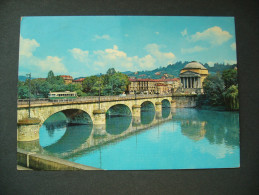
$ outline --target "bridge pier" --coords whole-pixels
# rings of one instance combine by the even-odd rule
[[[135,126],[133,127],[140,125],[141,123],[141,117],[135,116],[133,116],[132,119],[132,126]]]
[[[162,112],[162,102],[155,102],[155,111],[158,112]]]
[[[176,100],[171,100],[171,108],[176,108]]]
[[[25,118],[20,120],[19,120],[17,124],[18,128],[17,129],[17,141],[31,141],[39,139],[39,129],[41,125],[40,124],[40,119],[36,118]]]
[[[161,119],[162,117],[162,111],[156,111],[155,117],[157,118],[155,119]]]
[[[98,109],[93,111],[93,123],[94,137],[100,137],[105,136],[106,132],[106,111],[103,109]]]

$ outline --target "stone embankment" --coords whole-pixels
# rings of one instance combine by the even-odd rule
[[[18,167],[17,165],[17,170],[67,170],[103,170],[98,168],[83,165],[76,163],[68,161],[54,157],[40,154],[37,154],[32,152],[28,152],[24,150],[18,148],[17,153],[17,161]]]

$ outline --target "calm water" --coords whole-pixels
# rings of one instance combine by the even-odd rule
[[[116,117],[108,117],[107,124],[103,133],[92,125],[67,126],[62,123],[56,127],[50,126],[42,126],[40,130],[39,152],[55,156],[74,162],[107,170],[130,170],[153,169],[185,169],[208,168],[219,168],[240,167],[239,138],[239,114],[235,112],[223,112],[183,108],[179,109],[164,109],[162,114],[156,113],[152,110],[143,112],[140,120],[130,116]]]

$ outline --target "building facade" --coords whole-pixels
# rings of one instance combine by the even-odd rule
[[[173,92],[180,86],[180,80],[179,78],[167,79],[141,79],[129,78],[130,83],[128,86],[128,93],[131,94],[137,93],[150,94],[154,94],[158,93],[161,94],[165,94]]]
[[[193,61],[186,65],[180,72],[181,86],[182,86],[183,92],[190,93],[203,93],[203,83],[204,79],[208,76],[208,69],[207,69],[201,64],[195,61]]]
[[[81,78],[73,80],[73,82],[74,84],[78,84],[82,85],[84,80],[86,79],[84,78]]]
[[[73,79],[73,77],[68,75],[60,75],[61,78],[62,76],[63,80],[64,78],[65,84],[69,84],[72,83]]]

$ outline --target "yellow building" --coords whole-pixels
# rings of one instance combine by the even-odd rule
[[[139,93],[148,94],[153,94],[157,93],[164,94],[170,93],[175,91],[179,86],[180,81],[179,78],[167,79],[143,79],[129,78],[130,84],[129,83],[128,88],[127,92],[130,94],[134,94],[135,92]]]
[[[73,77],[68,75],[60,75],[61,78],[62,76],[63,80],[64,78],[65,84],[69,84],[72,83],[73,79]]]
[[[180,71],[180,77],[182,86],[186,92],[196,92],[198,88],[202,94],[203,90],[203,83],[204,79],[208,76],[208,69],[207,69],[201,64],[195,61],[193,61],[189,63]]]

